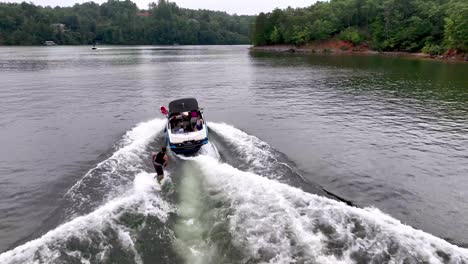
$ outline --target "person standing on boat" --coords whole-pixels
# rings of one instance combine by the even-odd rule
[[[152,157],[152,161],[157,174],[157,177],[158,183],[162,183],[161,182],[164,177],[164,172],[163,167],[166,167],[168,164],[168,157],[166,153],[166,147],[162,147],[161,151],[157,153],[154,153],[153,151]]]

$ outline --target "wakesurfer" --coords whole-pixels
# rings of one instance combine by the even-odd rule
[[[162,147],[160,152],[156,153],[153,152],[152,155],[152,160],[157,176],[158,183],[162,183],[161,182],[164,177],[164,172],[163,167],[166,167],[168,164],[168,157],[166,153],[166,147]]]

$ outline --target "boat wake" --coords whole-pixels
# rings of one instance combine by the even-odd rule
[[[64,199],[70,204],[70,219],[44,235],[0,255],[0,263],[227,263],[468,263],[468,250],[451,244],[441,239],[403,224],[375,208],[358,208],[349,206],[341,202],[311,193],[290,184],[290,177],[299,177],[293,165],[267,144],[259,139],[229,125],[213,123],[209,124],[212,143],[204,146],[197,157],[183,157],[170,155],[171,177],[162,187],[155,183],[147,153],[153,147],[161,144],[164,121],[157,119],[139,125],[127,133],[113,154],[87,173],[67,194]]]
[[[144,172],[136,175],[132,189],[120,198],[110,201],[90,214],[76,218],[60,226],[37,239],[26,243],[12,250],[0,255],[0,263],[119,263],[122,257],[135,263],[144,263],[137,249],[138,239],[146,232],[153,232],[155,245],[164,245],[166,240],[171,239],[173,233],[165,227],[170,212],[174,211],[173,207],[158,195],[160,187],[156,185],[153,179],[153,175]]]
[[[79,215],[90,212],[105,201],[109,201],[125,192],[131,187],[134,177],[138,174],[147,170],[147,160],[150,152],[156,149],[149,149],[151,142],[157,140],[157,136],[161,134],[165,126],[165,120],[155,119],[150,121],[139,124],[125,134],[121,140],[114,147],[116,150],[110,157],[99,163],[85,174],[76,184],[69,189],[65,196],[66,204],[65,213],[66,211],[65,219],[69,220]]]
[[[200,156],[193,159],[205,174],[210,192],[218,194],[212,198],[221,201],[231,209],[227,217],[235,246],[239,248],[244,255],[243,263],[391,263],[468,263],[468,250],[457,247],[443,240],[408,226],[374,208],[356,208],[337,201],[304,192],[298,189],[258,175],[250,172],[244,172],[208,156]]]

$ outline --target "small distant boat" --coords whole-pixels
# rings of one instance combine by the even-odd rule
[[[53,46],[58,45],[53,41],[46,41],[45,40],[44,45],[49,46]]]
[[[92,50],[96,50],[97,49],[96,44],[97,43],[93,43],[93,45]]]
[[[184,98],[186,99],[181,99],[170,102],[168,112],[166,108],[161,106],[161,111],[168,119],[166,130],[168,144],[171,150],[177,154],[192,154],[198,152],[202,146],[208,143],[208,129],[203,117],[203,109],[199,107],[197,100],[194,98]]]

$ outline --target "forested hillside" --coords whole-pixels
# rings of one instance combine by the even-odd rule
[[[91,44],[95,40],[104,44],[242,44],[249,44],[250,29],[254,18],[249,16],[228,15],[227,13],[204,10],[191,10],[178,7],[175,3],[163,0],[150,5],[148,10],[139,10],[136,4],[128,0],[122,1],[110,0],[100,5],[92,2],[77,4],[72,7],[42,7],[27,3],[15,4],[0,3],[0,45],[41,45],[48,39],[58,44],[76,45],[81,44]]]
[[[384,51],[398,51],[417,52],[421,51],[432,54],[440,54],[447,51],[456,52],[468,52],[468,0],[332,0],[327,2],[318,2],[308,8],[277,10],[267,14],[262,13],[256,18],[253,39],[254,44],[259,46],[268,45],[287,44],[300,45],[332,39],[347,41],[355,45],[364,44],[375,50]]]

